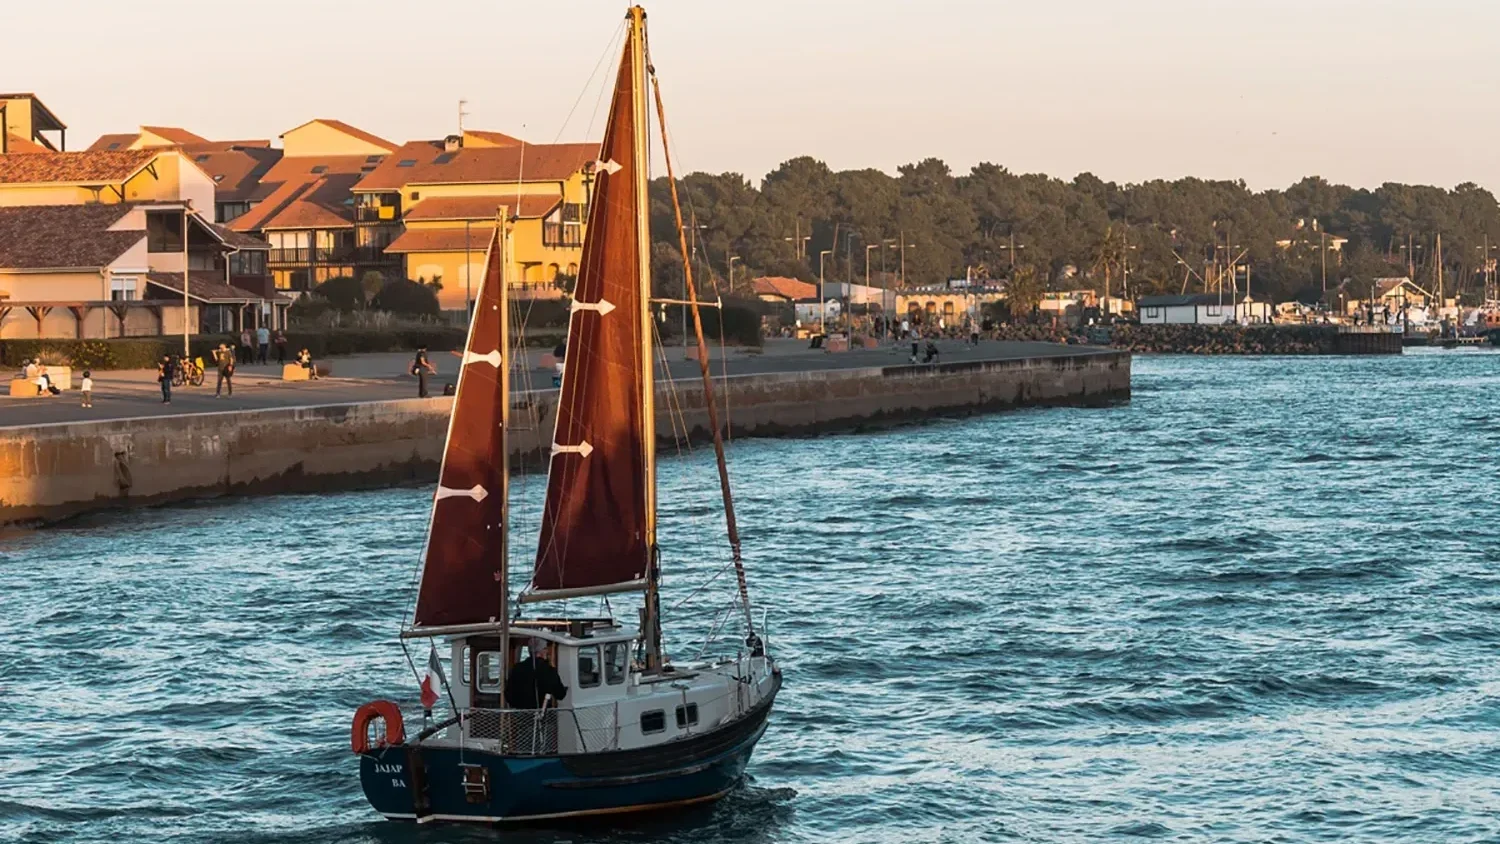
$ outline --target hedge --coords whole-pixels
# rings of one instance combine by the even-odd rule
[[[39,356],[59,357],[68,360],[74,368],[88,368],[100,370],[153,368],[163,355],[180,354],[183,345],[180,337],[142,337],[86,340],[49,339],[0,339],[0,365],[18,369],[29,359]],[[287,354],[289,359],[302,348],[308,348],[314,358],[359,353],[409,351],[422,344],[434,352],[462,349],[466,334],[465,328],[434,325],[425,327],[405,327],[386,330],[360,329],[337,329],[312,332],[295,331],[287,333]],[[190,339],[191,355],[211,358],[210,352],[222,342],[237,347],[238,337],[227,335],[197,335]]]

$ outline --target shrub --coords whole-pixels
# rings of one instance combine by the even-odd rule
[[[349,276],[340,276],[328,279],[314,289],[314,294],[324,299],[333,307],[341,311],[353,311],[365,307],[365,290],[361,282]]]
[[[436,317],[440,314],[440,308],[434,287],[406,280],[396,280],[385,284],[371,301],[371,307],[380,310],[409,315]]]

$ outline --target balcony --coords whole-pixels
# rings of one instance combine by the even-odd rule
[[[371,206],[367,205],[360,205],[355,207],[356,223],[378,223],[382,222],[391,223],[396,222],[399,217],[399,208],[392,205]]]
[[[552,248],[580,248],[583,244],[583,231],[581,225],[557,222],[543,222],[543,245]]]
[[[356,248],[353,253],[353,259],[356,263],[365,264],[399,264],[404,260],[400,254],[389,254],[384,251],[385,246],[365,245]]]
[[[308,248],[272,248],[269,252],[267,260],[269,264],[297,264],[304,265],[313,264],[348,263],[356,259],[356,250],[353,246],[340,246]]]
[[[310,264],[312,250],[305,248],[273,248],[268,253],[267,262],[273,264]]]

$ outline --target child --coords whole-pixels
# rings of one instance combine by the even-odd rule
[[[85,370],[83,373],[81,382],[82,402],[82,407],[87,408],[92,408],[91,394],[92,392],[92,386],[91,371]]]

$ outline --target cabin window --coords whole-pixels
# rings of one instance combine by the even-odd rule
[[[1160,308],[1154,307],[1149,307],[1144,309],[1144,316],[1149,319],[1160,318],[1161,314]]]
[[[462,684],[466,686],[471,685],[471,678],[470,649],[467,645],[462,648],[462,666],[461,670],[462,680]]]
[[[642,713],[640,722],[642,732],[647,734],[663,732],[665,729],[665,715],[664,710],[655,710]]]
[[[676,723],[679,728],[697,724],[699,720],[698,703],[687,703],[689,704],[676,706]]]
[[[1211,317],[1222,316],[1222,307],[1218,305],[1209,305],[1207,308],[1207,315]]]
[[[627,675],[629,655],[629,645],[625,642],[615,642],[604,645],[605,665],[605,676],[607,684],[614,685],[624,682]]]
[[[476,690],[483,693],[498,693],[502,691],[503,656],[499,651],[480,652],[477,661],[477,676]]]
[[[591,646],[578,649],[578,685],[585,688],[599,686],[600,680],[599,649]]]

